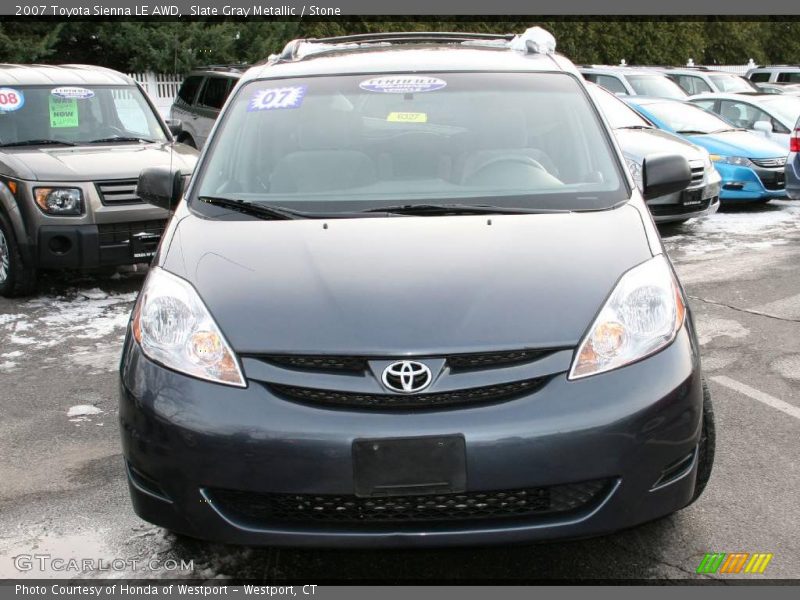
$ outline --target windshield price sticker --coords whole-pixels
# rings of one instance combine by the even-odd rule
[[[438,90],[444,88],[447,84],[444,80],[432,77],[412,75],[397,75],[395,76],[386,76],[374,78],[363,81],[359,84],[360,88],[367,91],[382,93],[394,93],[398,94],[428,92]]]
[[[91,90],[85,88],[79,87],[63,86],[65,87],[59,87],[51,90],[51,95],[61,98],[73,99],[88,99],[94,97],[95,93]]]
[[[427,123],[427,113],[415,112],[391,112],[387,117],[387,122],[397,122],[420,123]]]
[[[64,128],[79,127],[78,107],[76,98],[60,98],[51,96],[49,102],[50,124],[51,128]]]
[[[25,101],[22,91],[11,88],[3,87],[0,90],[0,112],[11,112],[21,109]]]
[[[257,91],[250,100],[247,108],[248,112],[255,111],[286,109],[294,109],[301,106],[307,90],[307,85],[296,86],[266,89]]]

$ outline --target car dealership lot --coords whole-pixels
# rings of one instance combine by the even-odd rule
[[[232,548],[177,538],[137,519],[130,506],[123,471],[116,415],[117,361],[129,312],[143,277],[131,269],[111,277],[50,276],[44,280],[39,296],[23,300],[0,300],[0,469],[0,577],[41,576],[40,570],[16,571],[13,557],[35,554],[94,560],[94,569],[82,574],[47,566],[49,576],[116,576],[136,573],[146,576],[248,577],[271,580],[289,578],[310,582],[353,579],[390,580],[691,577],[705,552],[773,552],[765,577],[800,577],[800,523],[795,502],[800,486],[797,457],[800,450],[800,213],[800,202],[774,201],[768,205],[728,208],[708,219],[666,229],[662,233],[691,300],[703,353],[703,366],[714,398],[718,430],[716,467],[706,493],[696,504],[674,516],[605,538],[541,545],[413,551],[363,551]],[[174,570],[168,559],[193,561],[193,570]],[[108,566],[111,559],[122,559],[115,569]]]

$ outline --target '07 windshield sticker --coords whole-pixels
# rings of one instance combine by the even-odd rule
[[[296,86],[266,89],[257,91],[250,100],[247,108],[248,112],[255,111],[283,109],[294,109],[301,106],[307,90],[307,85]]]
[[[23,92],[12,88],[2,87],[0,90],[0,112],[12,112],[18,110],[23,106],[25,101]]]
[[[396,75],[377,77],[363,81],[358,85],[361,89],[373,92],[398,94],[428,92],[438,90],[443,88],[448,84],[444,80],[437,78],[425,76],[409,75]]]
[[[51,95],[59,98],[72,99],[88,99],[94,97],[95,93],[92,90],[80,87],[66,86],[51,89]]]

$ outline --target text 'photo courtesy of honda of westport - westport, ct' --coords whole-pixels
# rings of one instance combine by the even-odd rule
[[[800,578],[800,435],[800,65],[800,48],[780,41],[800,32],[800,20],[698,18],[422,18],[255,19],[216,7],[211,20],[174,19],[0,19],[0,457],[0,580],[182,580],[200,593],[236,582],[290,586],[278,595],[320,595],[326,584],[521,582],[763,583]]]

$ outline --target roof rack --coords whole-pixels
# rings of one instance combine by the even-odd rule
[[[268,62],[288,62],[301,60],[311,55],[334,51],[366,49],[372,47],[389,46],[399,44],[461,44],[508,49],[508,48],[539,53],[553,52],[555,48],[555,41],[550,33],[537,27],[529,28],[522,36],[511,34],[492,34],[457,32],[388,32],[357,34],[333,37],[296,39],[288,42],[281,53],[269,57]]]
[[[233,63],[229,64],[222,64],[202,65],[195,68],[195,70],[218,71],[231,71],[229,70],[242,71],[246,70],[251,67],[246,63]]]

